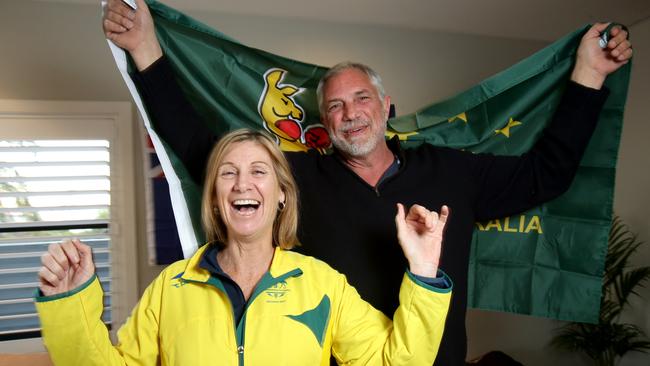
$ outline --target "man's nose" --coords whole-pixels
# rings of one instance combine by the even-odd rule
[[[353,104],[354,103],[348,103],[344,105],[343,110],[344,114],[343,116],[346,121],[350,121],[358,119],[359,115],[359,111],[358,110]]]

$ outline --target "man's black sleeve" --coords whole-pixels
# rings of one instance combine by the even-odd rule
[[[176,79],[172,68],[166,57],[164,55],[145,70],[131,74],[132,78],[142,97],[153,127],[161,139],[168,144],[183,164],[197,185],[203,185],[204,174],[210,152],[218,137],[209,129],[182,92]]]
[[[584,152],[595,129],[601,110],[609,91],[592,89],[570,81],[551,122],[530,151],[520,156],[496,156],[489,154],[479,154],[471,157],[470,165],[475,184],[475,208],[476,220],[481,221],[503,217],[524,211],[557,197],[568,189],[576,173]]]

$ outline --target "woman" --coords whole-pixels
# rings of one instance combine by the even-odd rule
[[[414,204],[407,213],[400,204],[396,218],[398,238],[409,263],[400,291],[400,306],[391,321],[360,298],[344,277],[321,261],[287,250],[297,244],[297,190],[284,155],[266,134],[250,130],[239,130],[228,134],[216,145],[210,157],[202,204],[203,223],[210,242],[190,258],[170,265],[146,290],[131,316],[118,333],[119,343],[114,347],[100,318],[102,310],[102,290],[96,277],[89,247],[75,240],[52,246],[42,259],[43,265],[39,274],[42,297],[37,298],[37,308],[42,322],[44,342],[57,365],[202,365],[206,364],[245,365],[329,365],[330,354],[340,363],[359,364],[431,365],[438,350],[451,294],[451,282],[438,268],[442,236],[449,210],[443,205],[440,216]],[[435,287],[422,282],[436,282],[435,277],[443,277]]]

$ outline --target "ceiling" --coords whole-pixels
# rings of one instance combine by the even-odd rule
[[[551,41],[587,23],[605,20],[613,20],[629,26],[650,18],[650,0],[475,0],[272,0],[166,0],[162,2],[177,9],[195,14],[204,11],[223,13],[308,19],[335,22],[388,26],[510,38]],[[40,0],[38,1],[97,4],[99,0]]]

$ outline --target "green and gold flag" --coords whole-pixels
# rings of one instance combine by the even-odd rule
[[[548,203],[518,215],[476,224],[473,240],[469,279],[469,303],[471,307],[585,322],[596,322],[598,318],[604,262],[611,219],[616,162],[630,70],[629,64],[607,79],[606,85],[611,92],[572,186],[564,195]],[[325,68],[292,60],[245,46],[202,24],[158,2],[150,1],[149,5],[163,50],[176,72],[182,89],[205,121],[219,121],[208,126],[217,133],[241,127],[264,128],[281,137],[281,148],[286,151],[298,151],[315,148],[325,153],[329,140],[319,122],[315,88]],[[502,155],[520,155],[531,147],[553,115],[573,65],[577,46],[587,27],[565,37],[517,64],[451,99],[432,104],[415,113],[390,119],[388,137],[398,134],[406,147],[424,143]],[[200,224],[200,190],[187,175],[181,163],[150,128],[150,133],[168,180],[184,255],[189,256],[203,240]],[[150,127],[145,107],[128,75],[130,63],[123,51],[111,44],[114,55],[145,121],[145,126]]]

